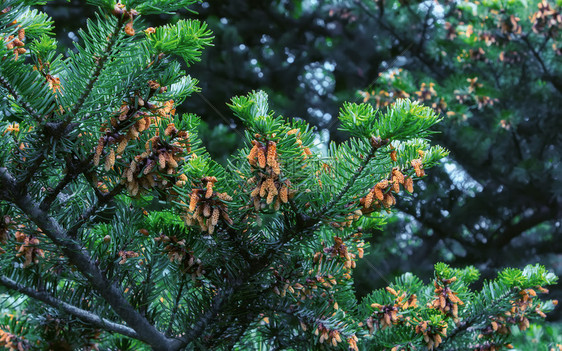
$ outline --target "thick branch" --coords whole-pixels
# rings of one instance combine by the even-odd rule
[[[155,328],[141,315],[131,305],[122,294],[120,290],[105,276],[94,262],[87,251],[80,246],[77,242],[71,239],[60,224],[46,212],[40,209],[39,205],[26,193],[20,194],[14,193],[15,180],[4,167],[0,167],[0,188],[7,189],[8,200],[18,206],[27,217],[41,229],[61,250],[69,260],[86,278],[95,290],[110,304],[113,309],[129,326],[135,330],[140,340],[146,342],[156,350],[166,350],[178,348],[177,341],[167,338]]]
[[[104,330],[117,333],[134,338],[138,339],[139,337],[135,331],[128,327],[108,320],[88,311],[62,301],[52,296],[46,292],[35,290],[24,286],[4,276],[0,276],[0,284],[12,290],[14,290],[68,313],[91,325]]]

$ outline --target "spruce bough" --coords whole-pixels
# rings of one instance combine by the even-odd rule
[[[197,90],[197,81],[184,73],[179,58],[188,65],[199,60],[202,49],[211,43],[211,34],[204,23],[188,19],[157,28],[146,27],[142,15],[176,12],[195,1],[88,1],[100,9],[80,34],[80,40],[65,56],[58,53],[49,17],[30,7],[43,1],[3,1],[0,22],[4,44],[0,49],[0,90],[2,95],[0,121],[0,286],[14,304],[3,308],[21,312],[5,316],[0,325],[0,345],[10,349],[95,348],[99,344],[109,348],[170,350],[191,349],[365,349],[369,350],[458,349],[495,350],[509,347],[511,328],[527,329],[531,320],[544,317],[557,303],[538,298],[558,278],[541,266],[505,270],[477,292],[469,287],[480,275],[474,267],[452,268],[442,263],[435,264],[435,278],[426,284],[411,274],[404,274],[386,287],[358,300],[353,292],[353,270],[368,248],[369,232],[384,225],[384,212],[390,212],[399,197],[414,191],[414,182],[448,153],[442,147],[429,145],[430,128],[441,120],[430,108],[403,99],[381,112],[366,104],[345,103],[340,113],[341,128],[351,134],[348,142],[330,145],[326,156],[314,148],[315,133],[304,122],[280,117],[268,109],[267,95],[260,91],[232,99],[229,106],[246,129],[245,144],[224,167],[209,158],[197,136],[198,116],[175,114],[175,108]]]

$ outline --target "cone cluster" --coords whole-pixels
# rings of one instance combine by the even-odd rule
[[[452,317],[456,321],[458,321],[458,306],[464,304],[456,295],[458,294],[452,291],[449,286],[452,282],[456,281],[456,277],[449,279],[439,279],[434,281],[435,291],[435,298],[432,303],[430,307],[437,309],[443,313]]]
[[[15,239],[20,245],[17,251],[16,257],[24,257],[25,260],[23,266],[24,268],[30,266],[30,265],[39,263],[39,258],[44,257],[44,251],[38,247],[40,243],[39,239],[30,235],[26,235],[23,231],[15,231]]]
[[[186,246],[185,238],[180,240],[175,236],[160,235],[160,236],[153,239],[159,244],[165,245],[163,249],[167,254],[170,261],[179,264],[183,273],[185,274],[189,274],[194,278],[201,276],[204,272],[201,260],[195,257],[192,250],[189,250]]]
[[[126,25],[124,30],[127,35],[131,36],[135,34],[135,29],[134,31],[133,25],[134,17],[138,15],[139,13],[134,9],[126,9],[125,5],[121,3],[116,3],[118,4],[115,4],[112,12],[116,17],[128,19],[129,21]]]
[[[217,181],[216,177],[209,176],[202,178],[201,182],[202,186],[198,188],[193,188],[190,197],[189,211],[184,216],[185,223],[189,226],[197,224],[203,232],[207,232],[212,235],[221,217],[229,224],[233,223],[229,216],[227,207],[224,201],[232,201],[232,197],[226,193],[219,193],[213,189],[214,185]]]
[[[332,345],[332,346],[337,347],[339,342],[340,344],[342,341],[341,334],[336,330],[331,330],[325,326],[321,323],[320,322],[314,332],[314,335],[319,336],[319,343],[322,343],[321,344],[325,342]]]
[[[511,325],[517,325],[520,330],[523,331],[530,327],[530,322],[528,317],[531,312],[543,318],[547,317],[541,309],[540,304],[534,305],[534,299],[537,295],[537,291],[541,293],[548,293],[548,289],[538,286],[535,289],[529,288],[521,290],[517,299],[511,301],[511,308],[497,316],[490,316],[490,324],[482,333],[479,337],[486,337],[495,333],[502,334],[511,334]],[[556,305],[558,301],[554,300],[553,303]]]
[[[338,257],[344,261],[344,267],[347,269],[352,269],[356,267],[355,259],[356,255],[348,251],[347,247],[341,238],[337,237],[334,237],[334,246],[326,248],[323,251],[332,257]]]
[[[173,123],[168,123],[162,136],[157,128],[154,136],[145,143],[145,151],[133,158],[125,167],[120,169],[122,176],[121,182],[126,185],[129,194],[133,196],[155,187],[166,188],[186,180],[185,176],[178,175],[178,168],[185,155],[192,152],[187,131],[179,131]],[[128,103],[124,102],[115,116],[110,119],[110,125],[103,126],[101,131],[106,133],[99,139],[93,155],[93,165],[98,166],[103,158],[104,170],[109,171],[115,168],[117,160],[121,159],[126,149],[130,143],[138,140],[140,135],[151,129],[151,125],[158,126],[163,123],[162,117],[169,119],[174,113],[172,99],[161,106],[157,106],[148,102],[137,96],[131,99]],[[148,84],[152,93],[166,91],[156,82],[150,80]],[[138,111],[144,107],[149,111]]]
[[[250,194],[253,201],[255,210],[259,211],[264,205],[261,200],[265,200],[265,204],[269,205],[273,203],[275,211],[279,209],[282,203],[287,203],[291,194],[289,189],[291,185],[290,180],[280,181],[278,174],[265,174],[260,172],[259,175],[252,177],[249,181],[250,185],[257,184]]]
[[[444,325],[432,325],[430,321],[421,321],[416,325],[415,332],[418,334],[423,334],[424,342],[427,344],[428,350],[433,350],[439,346],[442,342],[442,336],[447,336],[447,325],[443,322]]]
[[[119,262],[117,262],[121,265],[126,263],[128,259],[133,258],[139,257],[139,253],[138,253],[134,251],[126,250],[122,250],[118,252],[118,256],[121,258]]]
[[[28,51],[24,48],[25,44],[24,42],[25,40],[25,29],[18,25],[19,28],[17,36],[11,35],[4,38],[5,46],[8,51],[12,51],[14,54],[14,60],[17,60],[20,54],[26,53]],[[9,25],[17,25],[17,20],[15,20]],[[2,10],[2,14],[7,13],[7,9]]]
[[[417,308],[417,296],[414,294],[409,295],[405,292],[397,291],[391,287],[386,287],[386,291],[395,297],[395,300],[393,304],[382,305],[377,303],[371,304],[371,307],[375,310],[372,316],[367,319],[367,326],[371,335],[374,331],[376,325],[383,330],[391,326],[399,323],[403,321],[403,316],[398,313],[402,310],[405,310],[409,308]]]
[[[362,206],[361,210],[362,214],[367,214],[375,211],[381,209],[381,207],[388,209],[396,204],[396,199],[392,193],[400,193],[400,185],[411,194],[413,191],[413,182],[412,178],[404,176],[404,175],[398,168],[394,168],[391,173],[390,179],[385,179],[379,182],[372,188],[366,196],[360,199],[360,203]]]
[[[280,166],[278,161],[277,146],[274,141],[268,141],[265,144],[256,140],[252,140],[252,144],[253,146],[248,156],[247,155],[248,161],[252,167],[272,172],[273,174],[280,175]]]
[[[162,188],[170,187],[175,184],[180,185],[187,179],[184,175],[178,175],[178,168],[186,153],[190,153],[189,138],[189,134],[184,131],[178,131],[171,122],[165,130],[165,135],[171,138],[174,142],[170,143],[163,140],[158,136],[153,137],[145,143],[145,151],[139,155],[135,156],[131,162],[125,169],[122,175],[122,181],[127,185],[127,189],[132,196],[136,196],[140,192],[157,187]]]

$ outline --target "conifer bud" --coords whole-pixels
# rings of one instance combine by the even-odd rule
[[[395,193],[399,193],[400,191],[399,182],[394,178],[396,177],[393,177],[392,184],[392,189]]]
[[[424,170],[422,168],[422,163],[421,159],[415,159],[411,161],[411,164],[415,171],[417,177],[423,177],[425,174]]]
[[[250,196],[253,198],[257,197],[260,193],[261,187],[259,184],[251,193]]]
[[[384,195],[383,191],[388,187],[388,180],[383,180],[381,181],[375,185],[374,189],[375,197],[379,200],[381,201],[384,200]]]
[[[259,193],[260,197],[265,197],[267,193],[268,185],[267,179],[266,181],[265,181],[261,184],[260,191]]]
[[[274,198],[275,198],[275,194],[273,192],[269,192],[267,196],[266,202],[268,205],[272,203]]]
[[[169,123],[171,124],[168,124],[164,132],[164,133],[166,136],[170,136],[176,134],[178,131],[173,123]]]
[[[404,184],[404,176],[401,171],[397,168],[395,168],[392,170],[392,174],[396,181],[401,184]]]
[[[170,174],[174,171],[172,170],[178,167],[178,164],[174,157],[168,153],[166,153],[165,156],[166,156],[166,160],[170,168],[168,171],[168,174]]]
[[[132,139],[137,139],[139,135],[138,131],[135,126],[136,125],[132,125],[129,129],[129,130],[127,134],[127,138]]]
[[[276,147],[276,143],[273,141],[268,141],[267,144],[267,163],[270,165],[274,163],[275,162],[275,158],[277,154]]]
[[[150,159],[148,159],[145,167],[143,171],[144,176],[145,175],[148,175],[154,168],[156,166],[156,162],[154,160]]]
[[[207,218],[211,216],[211,207],[208,203],[204,203],[203,208],[203,216]]]
[[[215,207],[213,210],[211,218],[211,223],[214,227],[215,226],[217,225],[220,214],[220,211],[218,207]]]

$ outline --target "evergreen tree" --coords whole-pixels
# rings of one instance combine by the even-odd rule
[[[452,268],[442,262],[435,265],[434,279],[426,283],[408,273],[362,299],[355,298],[352,271],[368,247],[365,241],[372,228],[380,228],[399,197],[414,191],[414,182],[448,153],[440,146],[430,146],[428,139],[440,118],[432,109],[408,100],[399,100],[381,112],[366,104],[345,103],[340,112],[341,129],[351,136],[348,141],[331,145],[324,154],[314,145],[315,133],[304,121],[286,119],[269,110],[267,94],[259,91],[231,99],[229,107],[246,128],[245,145],[223,166],[212,160],[197,137],[198,116],[175,114],[175,108],[197,90],[197,81],[186,74],[178,59],[188,65],[199,60],[201,51],[212,39],[205,23],[190,19],[154,28],[145,25],[143,16],[176,12],[195,1],[136,1],[90,0],[99,9],[79,35],[81,40],[64,56],[58,52],[49,16],[30,7],[44,2],[5,0],[0,16],[0,30],[5,41],[0,53],[0,89],[2,93],[0,123],[0,284],[9,297],[1,307],[6,314],[0,326],[0,345],[10,349],[95,349],[98,345],[119,350],[149,347],[156,350],[205,349],[370,349],[374,350],[451,349],[497,350],[509,346],[512,330],[528,328],[529,320],[541,318],[557,304],[536,297],[558,278],[541,266],[505,270],[477,291],[469,288],[480,276],[474,267]]]

